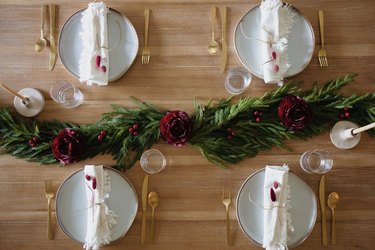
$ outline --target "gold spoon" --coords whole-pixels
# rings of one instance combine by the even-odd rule
[[[219,49],[219,45],[217,41],[216,43],[214,32],[215,32],[216,16],[216,7],[214,6],[211,11],[211,40],[209,43],[208,47],[208,51],[210,55],[213,55],[217,53]]]
[[[154,243],[155,239],[154,241],[155,236],[154,231],[154,220],[155,216],[154,215],[155,209],[159,204],[159,194],[153,191],[149,193],[148,198],[148,203],[151,207],[152,208],[151,223],[151,242]]]
[[[38,53],[42,52],[43,50],[47,45],[47,41],[44,37],[44,25],[45,21],[46,5],[42,5],[41,16],[41,36],[35,43],[35,51]]]
[[[332,213],[332,218],[331,231],[331,235],[332,245],[334,245],[336,244],[336,240],[335,223],[335,215],[334,210],[339,202],[339,197],[338,193],[334,192],[333,192],[329,194],[327,204],[330,209],[331,209]]]

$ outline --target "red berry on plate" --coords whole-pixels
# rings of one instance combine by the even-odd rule
[[[98,55],[96,57],[96,64],[97,68],[99,68],[101,63],[101,57],[102,56]]]
[[[275,202],[276,200],[276,196],[275,192],[271,186],[270,193],[270,197],[272,202]]]
[[[273,67],[273,71],[276,72],[280,71],[279,70],[279,66],[278,65],[274,65]]]
[[[272,50],[271,55],[272,60],[276,60],[277,56],[276,52],[274,50],[273,52]]]

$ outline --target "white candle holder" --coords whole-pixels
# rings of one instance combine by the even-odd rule
[[[333,127],[330,132],[330,137],[331,141],[337,148],[342,149],[349,149],[354,147],[359,143],[360,139],[360,133],[353,133],[354,130],[359,128],[360,127],[356,124],[352,122],[348,121],[338,121]]]
[[[14,99],[14,106],[17,112],[21,115],[25,117],[33,117],[37,115],[44,109],[45,103],[45,99],[41,92],[35,89],[31,88],[23,88],[25,89],[21,89],[18,93],[22,96],[26,97],[28,101],[29,102],[27,102],[16,96]]]

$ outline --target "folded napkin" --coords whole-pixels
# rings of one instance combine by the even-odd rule
[[[278,250],[287,249],[288,231],[294,231],[294,230],[291,224],[291,217],[289,212],[290,208],[290,190],[288,182],[288,173],[289,169],[287,165],[282,166],[266,166],[264,184],[264,226],[263,247],[269,250]]]
[[[261,28],[261,40],[266,41],[268,45],[261,47],[261,55],[263,66],[263,74],[265,83],[276,83],[281,87],[283,84],[283,78],[290,65],[288,59],[287,50],[289,33],[291,32],[295,14],[292,10],[291,6],[287,4],[283,4],[281,0],[263,0],[260,6],[261,20],[260,24]]]
[[[109,194],[111,190],[110,175],[103,168],[103,166],[86,165],[84,170],[85,178],[85,183],[87,199],[87,229],[84,247],[87,250],[91,249],[96,250],[101,246],[110,243],[111,239],[111,229],[114,224],[116,224],[116,214],[108,208],[106,201],[109,197]]]
[[[98,85],[108,85],[108,79],[109,63],[108,44],[107,19],[108,8],[105,3],[101,2],[91,2],[86,10],[83,11],[81,19],[82,31],[80,34],[83,42],[83,49],[80,56],[79,63],[79,70],[80,82],[86,82],[87,85],[91,85],[94,83]]]

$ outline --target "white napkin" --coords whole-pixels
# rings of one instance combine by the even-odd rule
[[[261,50],[261,54],[263,66],[263,74],[265,83],[276,83],[281,87],[283,84],[283,78],[290,65],[288,59],[287,50],[289,33],[291,32],[295,14],[292,10],[291,6],[287,4],[284,5],[281,0],[263,0],[260,6],[261,18],[261,41],[267,41],[268,45],[262,46]]]
[[[81,52],[79,63],[79,70],[80,82],[86,82],[87,85],[91,85],[94,83],[98,85],[107,85],[108,83],[109,62],[108,45],[107,17],[108,9],[105,3],[101,2],[91,2],[86,10],[83,11],[81,20],[82,30],[80,34],[83,42],[83,49]]]
[[[289,212],[290,208],[290,190],[288,182],[288,173],[289,169],[287,165],[282,166],[266,166],[264,184],[264,226],[263,247],[269,250],[281,250],[288,249],[287,245],[288,235],[288,230],[293,231],[294,230],[291,224],[291,217]],[[274,192],[275,196],[272,197],[276,199],[272,201],[271,188]]]
[[[105,200],[109,198],[109,194],[111,190],[110,175],[103,168],[103,166],[86,165],[84,171],[85,184],[87,197],[87,229],[84,247],[87,250],[91,249],[96,250],[101,246],[110,243],[111,239],[111,229],[114,224],[116,224],[116,214],[108,208]]]

